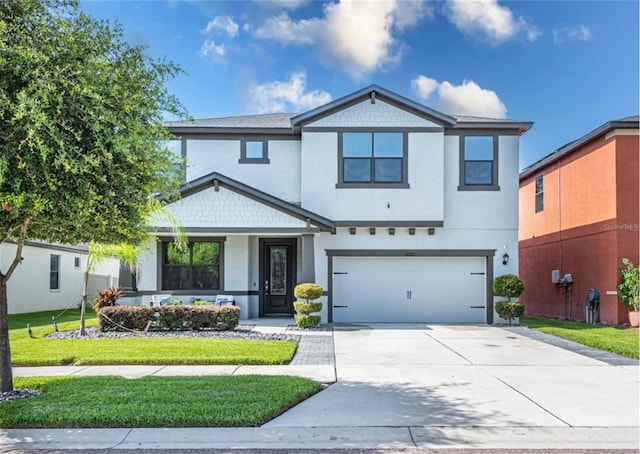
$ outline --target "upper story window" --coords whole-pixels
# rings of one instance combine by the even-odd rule
[[[366,187],[373,186],[396,187],[407,187],[407,153],[406,134],[401,132],[341,132],[339,136],[339,180],[338,187]]]
[[[268,140],[241,140],[241,155],[239,163],[249,163],[268,164],[270,161],[268,155]]]
[[[216,240],[204,241],[190,242],[183,251],[172,242],[166,242],[162,244],[162,290],[221,290],[222,240]]]
[[[459,190],[499,190],[498,181],[498,137],[491,135],[464,135],[460,137],[460,179]]]
[[[535,180],[535,212],[537,213],[543,211],[544,207],[544,200],[543,175],[538,175]]]
[[[184,181],[185,177],[185,161],[183,153],[183,141],[180,139],[172,139],[165,141],[160,141],[161,145],[171,152],[172,156],[173,164],[174,168],[178,171]]]

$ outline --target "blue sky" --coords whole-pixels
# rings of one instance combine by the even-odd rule
[[[418,0],[350,1],[275,0],[265,1],[170,1],[83,1],[81,9],[95,17],[120,22],[128,42],[147,45],[149,54],[176,62],[186,71],[168,85],[171,92],[179,97],[192,117],[200,118],[269,112],[302,112],[374,83],[447,113],[530,120],[535,122],[534,128],[522,137],[520,163],[522,168],[607,121],[639,113],[639,14],[637,1],[422,1]]]

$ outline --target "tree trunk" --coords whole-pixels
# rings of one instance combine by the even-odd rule
[[[85,337],[86,333],[86,329],[85,325],[87,298],[88,282],[89,272],[85,270],[84,274],[83,291],[81,306],[80,325],[80,335]]]
[[[11,362],[11,357],[9,340],[8,323],[7,285],[7,281],[6,277],[0,275],[0,392],[7,392],[13,390],[13,382]]]

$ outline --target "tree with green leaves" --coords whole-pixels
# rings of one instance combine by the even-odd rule
[[[24,243],[34,239],[55,243],[74,244],[95,241],[113,244],[140,244],[146,237],[145,224],[149,216],[160,204],[157,194],[164,194],[163,201],[176,195],[180,176],[177,160],[160,141],[170,138],[162,123],[166,114],[183,117],[183,109],[178,100],[167,92],[164,84],[181,72],[173,63],[147,57],[144,47],[127,44],[119,26],[94,19],[82,13],[74,0],[0,0],[0,244],[11,241],[17,245],[15,255],[5,270],[0,270],[0,393],[13,389],[7,318],[7,283],[21,262]]]

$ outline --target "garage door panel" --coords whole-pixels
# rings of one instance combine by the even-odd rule
[[[335,257],[333,268],[333,321],[338,322],[462,322],[485,323],[485,258],[470,257]]]

